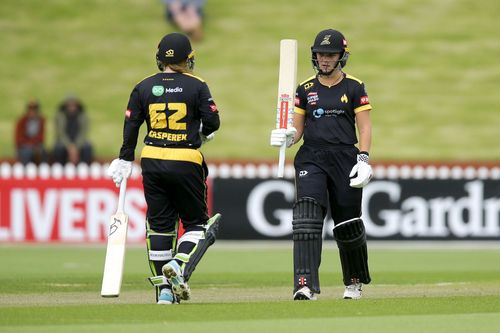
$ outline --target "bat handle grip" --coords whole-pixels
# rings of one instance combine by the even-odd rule
[[[124,178],[120,184],[120,188],[119,195],[118,204],[117,213],[124,213],[125,197],[125,195],[127,187],[127,178]]]
[[[286,146],[286,142],[280,147],[278,164],[277,177],[279,178],[283,178],[284,174],[285,158]]]

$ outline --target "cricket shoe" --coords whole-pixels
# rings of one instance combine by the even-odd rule
[[[311,291],[309,287],[305,286],[304,286],[294,293],[293,299],[296,300],[317,300],[317,298],[315,294]]]
[[[167,305],[171,304],[175,304],[178,303],[178,302],[175,296],[169,288],[163,288],[160,292],[159,297],[158,295],[158,300],[157,304]]]
[[[162,267],[162,271],[164,275],[167,279],[172,287],[172,290],[175,296],[176,296],[182,300],[188,300],[190,297],[190,289],[187,283],[184,279],[181,269],[179,265],[176,260],[172,260],[166,264]]]
[[[360,283],[353,283],[353,284],[346,286],[345,289],[343,297],[345,299],[360,299],[362,296],[362,284]]]

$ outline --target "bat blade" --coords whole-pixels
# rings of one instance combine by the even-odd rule
[[[279,71],[278,96],[276,114],[276,128],[280,128],[285,129],[293,124],[293,118],[296,84],[297,62],[297,40],[291,39],[285,39],[280,41],[280,60]],[[285,143],[280,149],[278,165],[278,177],[282,178],[284,173],[285,151]]]
[[[294,100],[296,85],[297,59],[297,41],[292,39],[285,39],[280,41],[280,56],[279,73],[278,90],[277,111],[276,128],[286,128],[291,125],[294,106]]]
[[[124,264],[128,224],[128,215],[124,213],[117,213],[111,216],[110,221],[108,235],[107,246],[104,270],[101,292],[101,297],[118,297],[121,289]]]

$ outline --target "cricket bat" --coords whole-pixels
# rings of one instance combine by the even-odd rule
[[[297,61],[297,40],[291,39],[284,39],[280,41],[280,56],[279,75],[278,92],[276,124],[276,128],[286,129],[289,125],[293,125],[293,118],[296,83]],[[282,178],[284,174],[285,158],[286,142],[280,147],[279,156],[277,177]]]
[[[115,214],[111,216],[109,225],[107,246],[101,292],[101,297],[118,297],[120,293],[121,288],[124,264],[127,233],[128,225],[128,215],[125,214],[124,210],[125,196],[127,184],[127,179],[123,179],[120,185],[118,204],[117,210]]]

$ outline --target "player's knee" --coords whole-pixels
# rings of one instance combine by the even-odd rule
[[[333,233],[334,237],[338,244],[339,248],[351,249],[359,247],[366,243],[366,235],[365,228],[363,222],[361,218],[354,218],[349,220],[342,222],[336,225],[333,229]]]
[[[312,234],[322,233],[323,224],[324,216],[324,210],[322,206],[314,199],[309,197],[303,197],[296,201],[293,207],[293,219],[292,223],[293,229],[293,234],[304,234],[314,233]]]
[[[149,252],[150,260],[157,261],[161,261],[168,260],[172,259],[172,251],[175,241],[177,234],[176,230],[164,231],[166,230],[159,231],[155,229],[151,229],[149,225],[147,225],[146,233],[147,245]]]

